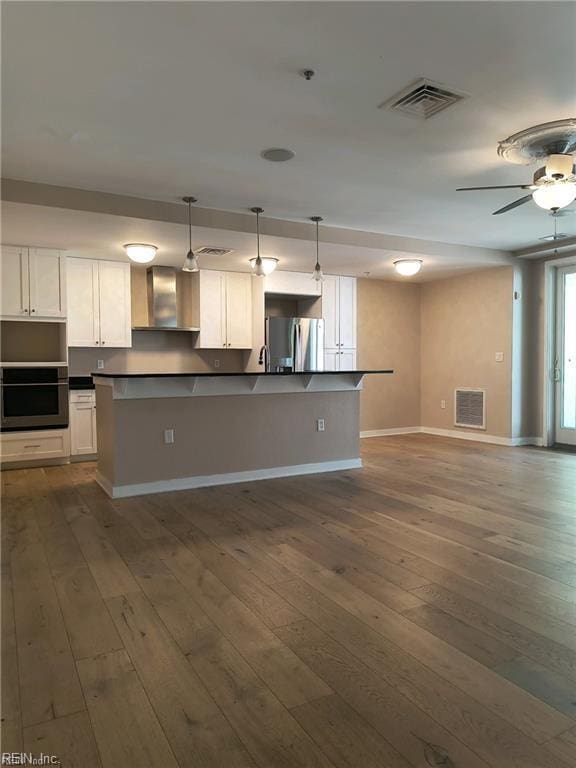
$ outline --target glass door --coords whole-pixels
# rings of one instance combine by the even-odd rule
[[[558,269],[557,286],[557,321],[555,371],[555,442],[561,444],[576,445],[576,265]]]

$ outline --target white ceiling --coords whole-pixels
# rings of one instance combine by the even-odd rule
[[[128,260],[121,245],[132,242],[154,243],[159,249],[155,264],[181,266],[188,247],[188,231],[185,225],[130,217],[8,202],[2,203],[2,240],[4,244],[21,245],[64,249],[69,256],[122,260]],[[422,272],[411,282],[422,282],[455,275],[466,271],[511,263],[513,259],[502,252],[468,249],[423,253],[365,247],[327,242],[320,242],[321,262],[326,273],[343,274],[393,280],[402,280],[393,269],[394,259],[421,257],[424,263]],[[201,267],[249,271],[249,262],[256,250],[254,234],[230,230],[195,226],[193,230],[193,248],[208,245],[231,248],[233,252],[223,257],[201,257]],[[262,235],[262,255],[279,257],[281,269],[312,272],[315,260],[315,244],[312,240]]]
[[[318,213],[334,226],[506,249],[525,247],[552,230],[548,216],[531,203],[498,218],[490,213],[516,197],[516,191],[455,193],[457,186],[527,182],[534,169],[508,165],[496,156],[497,141],[527,126],[576,115],[576,4],[571,2],[273,3],[100,3],[3,3],[3,176],[168,201],[193,193],[205,207],[240,211],[260,203],[273,218],[299,219]],[[467,100],[423,123],[376,108],[379,104],[421,75],[470,94]],[[267,163],[259,153],[270,146],[287,146],[297,155],[287,164]],[[303,66],[317,69],[317,76],[308,83],[297,74]],[[562,229],[573,234],[576,223],[568,219]]]

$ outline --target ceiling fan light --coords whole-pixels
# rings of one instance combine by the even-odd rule
[[[134,262],[143,264],[151,262],[155,257],[158,249],[155,245],[136,243],[131,243],[123,246],[126,253],[129,259]]]
[[[395,271],[400,275],[404,277],[410,277],[416,275],[420,270],[423,263],[421,259],[401,259],[403,260],[398,260],[393,263]]]
[[[278,266],[279,259],[272,257],[254,257],[249,260],[253,273],[257,276],[265,276],[271,274]]]
[[[559,181],[542,185],[537,188],[532,194],[534,202],[540,207],[547,210],[561,209],[569,205],[576,199],[576,183]]]
[[[187,272],[199,272],[199,265],[198,260],[196,256],[192,250],[188,251],[184,264],[182,267],[182,271]]]

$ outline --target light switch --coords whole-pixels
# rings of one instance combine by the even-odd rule
[[[495,355],[495,361],[498,362],[503,362],[504,360],[504,353],[502,352],[496,352]]]
[[[167,444],[173,444],[174,442],[174,429],[167,429],[165,430],[164,431],[164,443]]]
[[[97,359],[97,368],[99,369],[103,369],[104,367],[104,360],[99,359],[98,361]]]

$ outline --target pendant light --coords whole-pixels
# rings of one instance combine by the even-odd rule
[[[249,261],[254,275],[263,277],[269,274],[275,270],[279,262],[278,258],[270,257],[262,257],[260,254],[260,229],[259,218],[261,213],[263,213],[263,209],[259,207],[253,207],[249,210],[256,214],[257,253],[257,256],[250,259]]]
[[[315,281],[319,282],[323,281],[323,274],[321,266],[319,260],[319,222],[323,221],[323,218],[319,216],[310,217],[311,221],[315,222],[316,230],[316,263],[313,271],[312,276]]]
[[[191,211],[192,203],[196,203],[197,199],[190,196],[182,197],[183,202],[187,203],[188,207],[188,218],[189,240],[189,249],[183,266],[182,267],[182,271],[189,272],[195,272],[199,271],[199,266],[197,258],[192,249],[192,234]]]

